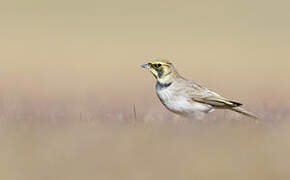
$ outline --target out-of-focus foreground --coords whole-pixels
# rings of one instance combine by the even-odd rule
[[[272,108],[266,109],[258,113],[264,113],[258,124],[233,113],[220,111],[209,115],[204,121],[195,121],[177,118],[168,113],[160,112],[148,112],[141,114],[142,110],[137,108],[137,120],[132,112],[107,114],[104,112],[93,110],[96,105],[64,104],[59,104],[44,105],[40,103],[34,106],[26,102],[15,104],[7,102],[1,99],[1,131],[0,136],[1,148],[0,152],[1,168],[0,179],[12,180],[16,179],[27,180],[37,180],[41,179],[54,180],[68,179],[73,180],[85,179],[120,180],[175,179],[201,179],[242,180],[247,179],[262,180],[290,179],[290,144],[289,139],[290,135],[289,112]]]

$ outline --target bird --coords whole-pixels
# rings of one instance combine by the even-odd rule
[[[212,91],[193,80],[189,80],[181,76],[178,72],[174,65],[170,61],[162,59],[153,59],[151,62],[141,65],[142,68],[147,69],[151,72],[156,79],[156,84],[155,88],[157,96],[163,105],[170,111],[184,117],[199,119],[203,119],[207,113],[213,112],[216,109],[225,109],[237,112],[244,115],[254,119],[258,119],[258,117],[253,113],[242,108],[242,103],[230,100]]]

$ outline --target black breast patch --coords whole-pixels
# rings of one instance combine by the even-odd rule
[[[172,83],[173,82],[167,83],[161,83],[158,81],[157,80],[156,89],[158,90],[162,90],[169,87]]]

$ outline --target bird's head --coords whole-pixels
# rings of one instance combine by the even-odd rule
[[[160,83],[169,83],[173,81],[175,77],[176,78],[180,76],[179,75],[176,70],[172,63],[168,61],[162,60],[163,61],[159,60],[144,64],[140,67],[148,69]]]

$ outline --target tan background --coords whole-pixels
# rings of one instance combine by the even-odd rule
[[[1,92],[33,94],[38,94],[47,96],[80,95],[86,94],[108,98],[115,99],[122,97],[138,98],[142,95],[152,97],[154,84],[149,74],[141,69],[139,65],[148,61],[153,57],[166,58],[174,62],[183,75],[189,78],[194,79],[223,94],[241,100],[254,98],[263,99],[275,96],[289,97],[290,40],[290,13],[288,8],[290,4],[288,1],[161,1],[137,2],[133,1],[17,1],[1,2],[0,18],[1,22],[0,35],[1,61],[0,74]]]
[[[289,109],[290,45],[290,1],[247,0],[191,1],[136,1],[46,0],[12,0],[0,1],[0,179],[43,180],[78,180],[82,179],[119,180],[178,180],[206,179],[215,180],[262,180],[290,179]],[[166,58],[172,61],[185,77],[198,81],[225,96],[244,103],[246,107],[261,116],[260,123],[256,124],[232,112],[219,111],[211,114],[202,122],[174,118],[160,103],[154,93],[154,81],[152,76],[139,66],[154,57]],[[133,118],[133,104],[136,105],[137,119]]]

